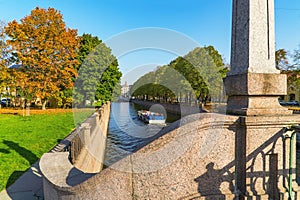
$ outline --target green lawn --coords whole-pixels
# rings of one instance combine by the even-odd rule
[[[45,153],[49,151],[51,148],[72,131],[75,126],[72,112],[68,112],[64,113],[57,113],[34,115],[26,117],[16,115],[0,114],[0,191],[4,189],[10,185],[23,173]]]

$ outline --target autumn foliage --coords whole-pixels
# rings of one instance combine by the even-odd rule
[[[73,88],[74,79],[77,75],[76,68],[78,64],[77,55],[80,41],[76,30],[67,28],[62,16],[60,12],[52,8],[44,9],[38,7],[32,10],[30,15],[23,18],[19,23],[15,20],[9,23],[5,30],[10,39],[6,42],[12,47],[16,62],[21,64],[22,66],[16,75],[16,85],[27,98],[33,97],[39,97],[43,102],[43,108],[50,97],[59,98],[61,91],[67,90]]]
[[[0,90],[3,90],[5,86],[5,82],[6,82],[8,78],[7,67],[6,58],[8,50],[8,47],[6,43],[6,36],[4,31],[5,23],[1,21],[0,22]]]

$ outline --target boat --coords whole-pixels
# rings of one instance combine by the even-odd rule
[[[165,124],[165,120],[166,122],[164,115],[160,113],[147,111],[148,110],[142,110],[138,111],[138,118],[144,122],[150,124]]]

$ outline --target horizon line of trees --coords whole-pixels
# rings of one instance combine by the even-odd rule
[[[6,24],[0,20],[0,97],[4,89],[8,88],[25,99],[23,107],[34,99],[39,98],[42,102],[42,109],[46,109],[47,102],[54,99],[59,107],[72,107],[72,102],[79,106],[85,106],[86,102],[90,102],[91,105],[100,106],[105,102],[112,99],[114,94],[119,92],[120,79],[122,75],[118,67],[118,61],[112,54],[111,49],[104,44],[98,37],[90,34],[84,34],[78,37],[77,30],[68,28],[63,20],[63,16],[59,11],[52,8],[45,9],[37,7],[31,11],[30,15],[24,17],[18,22],[14,20]],[[14,64],[18,64],[18,68],[9,68]]]
[[[156,70],[147,73],[138,79],[133,85],[130,90],[131,96],[140,100],[147,100],[161,102],[180,103],[184,102],[188,104],[205,103],[213,98],[213,102],[224,102],[225,94],[223,93],[222,80],[226,75],[229,70],[230,66],[225,64],[222,57],[216,49],[212,46],[202,47],[203,48],[198,47],[191,51],[186,55],[182,57],[180,56],[173,60],[168,65],[158,66]],[[284,49],[278,49],[275,53],[276,68],[287,75],[288,85],[293,86],[294,90],[300,90],[300,47],[299,50],[295,50],[293,57],[294,64],[290,64],[288,60],[288,52]]]
[[[200,102],[205,104],[208,100],[212,100],[216,102],[224,102],[223,84],[222,81],[229,69],[224,63],[222,57],[216,49],[212,46],[208,46],[206,47],[198,47],[191,51],[186,55],[182,57],[180,56],[173,60],[168,65],[160,66],[154,71],[147,73],[136,81],[131,88],[130,93],[132,97],[142,100],[147,100],[163,102],[180,103],[184,102],[190,105],[195,104]]]

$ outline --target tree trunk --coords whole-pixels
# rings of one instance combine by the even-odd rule
[[[44,100],[42,104],[42,110],[46,110],[46,108],[47,100]]]
[[[29,102],[26,106],[26,116],[30,116],[30,104]]]
[[[183,102],[182,101],[182,93],[180,91],[179,99],[179,103]]]

